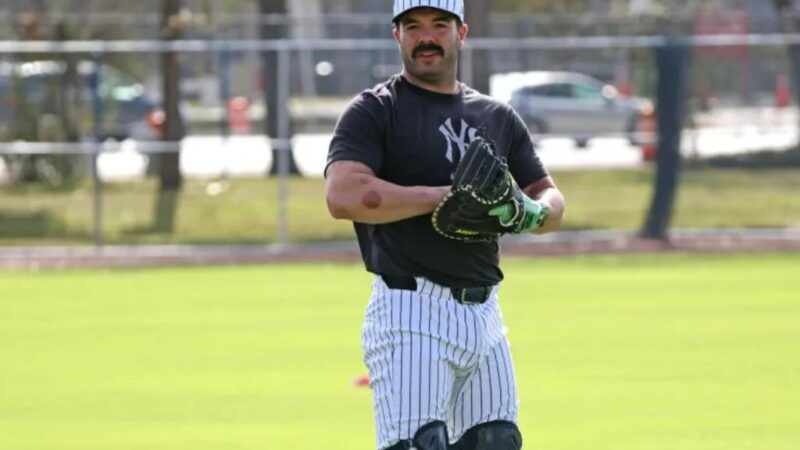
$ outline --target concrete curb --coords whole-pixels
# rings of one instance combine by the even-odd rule
[[[62,270],[76,268],[125,268],[163,266],[235,265],[246,264],[304,262],[314,261],[359,263],[360,257],[357,242],[343,241],[291,245],[173,246],[108,246],[100,248],[86,247],[8,247],[0,249],[0,270]],[[503,255],[530,256],[547,256],[593,254],[616,254],[678,252],[729,253],[736,252],[800,252],[800,230],[790,229],[705,229],[701,230],[679,229],[673,231],[667,241],[640,239],[629,231],[611,230],[565,231],[542,236],[527,235],[505,237],[500,241]]]

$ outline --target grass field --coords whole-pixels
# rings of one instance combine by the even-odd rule
[[[0,450],[264,450],[311,449],[356,450],[373,448],[370,390],[351,386],[352,380],[365,371],[361,362],[359,328],[371,278],[358,265],[301,265],[32,273],[0,273]],[[521,425],[528,450],[797,450],[800,439],[800,254],[772,255],[590,257],[508,261],[501,297],[516,361],[521,397]]]
[[[154,243],[203,244],[262,243],[275,242],[278,236],[279,183],[274,179],[234,179],[221,181],[188,179],[178,201],[174,233],[157,232],[151,226],[156,195],[156,183],[152,180],[143,182],[108,184],[103,191],[103,236],[108,244],[139,244]],[[800,172],[793,170],[697,169],[684,170],[675,206],[674,226],[689,228],[723,227],[728,228],[800,228]],[[90,244],[93,236],[93,199],[90,185],[72,191],[55,192],[36,187],[0,186],[0,245]],[[652,194],[653,176],[650,168],[639,170],[572,171],[554,173],[554,177],[567,198],[568,213],[565,225],[567,229],[612,229],[637,230],[643,223]],[[288,184],[288,232],[290,241],[297,242],[353,238],[350,222],[332,220],[327,211],[324,198],[324,180],[294,177]]]

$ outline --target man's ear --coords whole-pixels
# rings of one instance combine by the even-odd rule
[[[399,44],[400,42],[400,32],[397,26],[394,26],[393,29],[393,35],[395,39]]]
[[[467,35],[468,35],[469,29],[468,25],[464,23],[460,26],[458,30],[459,48],[463,49]]]

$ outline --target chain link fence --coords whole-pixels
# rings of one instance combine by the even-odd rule
[[[338,116],[352,95],[401,70],[395,41],[385,39],[187,40],[174,42],[130,41],[0,42],[0,180],[0,244],[235,244],[308,242],[351,238],[350,224],[329,219],[325,208],[323,172],[329,139]],[[462,55],[461,79],[471,85],[476,64],[487,64],[492,75],[489,94],[512,103],[529,125],[545,164],[574,192],[569,227],[637,229],[647,206],[655,136],[653,112],[658,104],[653,49],[665,45],[666,38],[657,36],[556,37],[470,39]],[[775,199],[777,211],[767,220],[737,221],[731,226],[798,227],[797,186],[782,180],[799,174],[790,162],[797,143],[800,120],[791,93],[786,46],[800,44],[796,35],[708,35],[684,41],[693,45],[686,117],[681,150],[687,166],[741,167],[734,177],[711,171],[693,188],[712,196],[740,195],[740,183],[762,178],[752,167],[783,166],[786,172],[776,179],[789,199]],[[181,112],[187,136],[178,143],[159,140],[161,93],[160,55],[167,51],[178,52],[181,65]],[[174,227],[167,231],[153,225],[159,190],[152,166],[155,154],[179,152],[185,183],[177,200]],[[583,179],[589,177],[610,185],[598,189],[615,198],[614,183],[633,183],[618,188],[631,190],[630,208],[610,218],[581,206]],[[264,53],[277,54],[280,104],[278,132],[268,137]],[[724,220],[682,216],[680,199],[676,225],[686,227],[727,226]],[[21,183],[23,165],[54,180],[50,185]],[[73,184],[58,186],[67,163],[79,174]],[[291,175],[288,157],[276,171],[281,155],[292,157],[301,176]],[[475,57],[476,50],[492,54],[488,62]],[[744,206],[738,203],[735,210],[720,215],[736,216]]]

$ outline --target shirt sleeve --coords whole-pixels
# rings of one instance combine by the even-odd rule
[[[384,139],[386,128],[382,107],[377,97],[366,93],[362,93],[350,102],[340,117],[335,129],[329,148],[325,173],[330,165],[334,162],[342,160],[356,161],[364,164],[370,168],[375,174],[379,173],[383,162],[384,144]]]
[[[511,117],[511,147],[508,160],[511,173],[514,177],[520,187],[524,188],[531,184],[544,178],[549,175],[536,153],[534,145],[526,125],[519,115],[513,109],[509,109]]]

